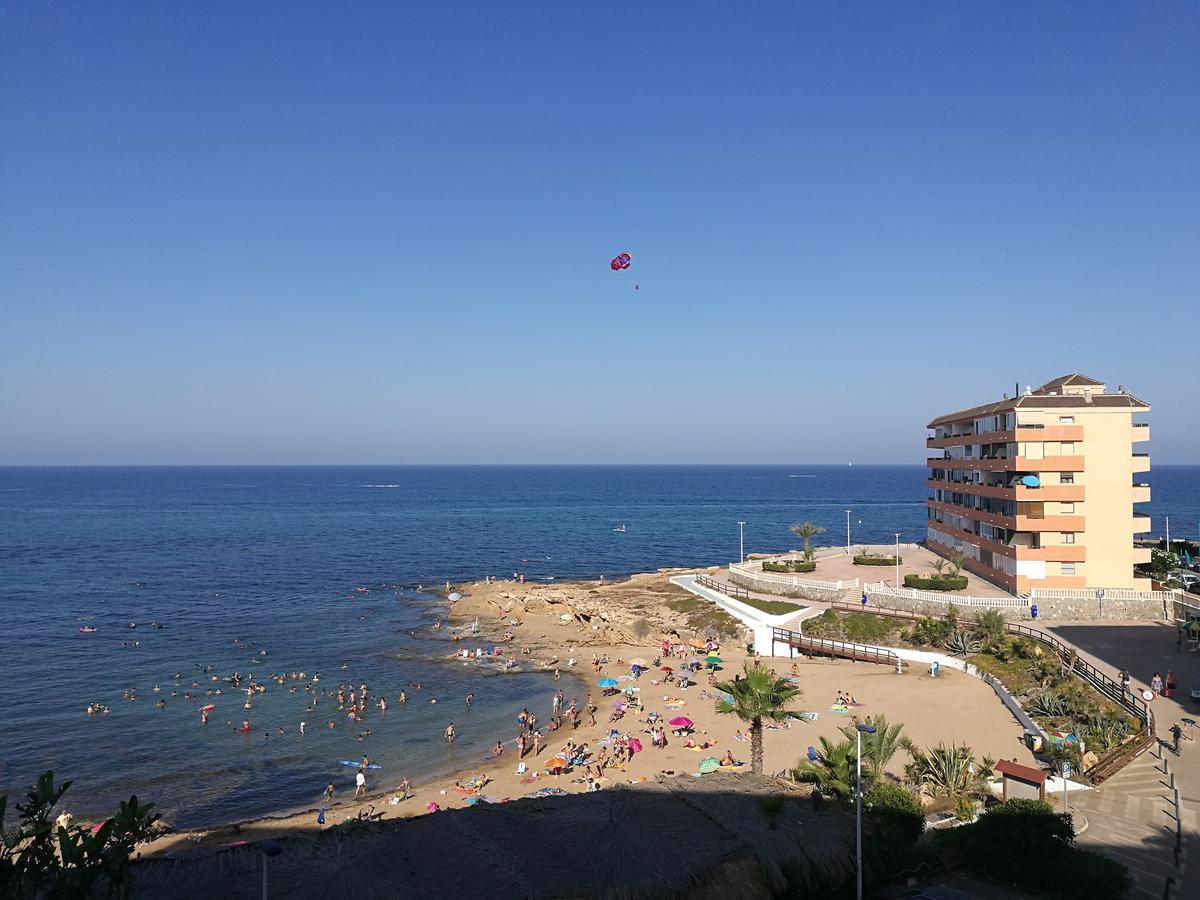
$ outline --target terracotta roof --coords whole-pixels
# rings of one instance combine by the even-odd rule
[[[1044,771],[1001,759],[995,766],[995,771],[1008,776],[1027,782],[1040,785],[1046,781],[1048,774]]]
[[[1022,408],[1030,409],[1049,408],[1086,408],[1090,406],[1111,408],[1150,409],[1149,404],[1130,394],[1092,394],[1090,402],[1082,395],[1056,395],[1032,394],[994,402],[940,416],[928,423],[928,427],[932,428],[942,424],[989,416]]]
[[[1072,373],[1067,375],[1061,376],[1048,382],[1037,389],[1038,392],[1053,390],[1065,386],[1091,386],[1095,387],[1104,385],[1104,383],[1078,373]]]

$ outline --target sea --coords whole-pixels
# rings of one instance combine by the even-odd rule
[[[844,544],[849,512],[851,544],[922,540],[927,469],[919,466],[793,466],[675,466],[0,468],[0,790],[19,798],[43,769],[73,783],[64,805],[81,815],[105,815],[132,794],[152,802],[176,828],[202,827],[316,805],[327,782],[344,798],[352,789],[354,770],[339,763],[371,756],[373,789],[476,764],[498,738],[512,739],[522,706],[546,719],[556,685],[549,674],[493,676],[445,659],[452,648],[432,626],[446,613],[442,584],[518,574],[539,581],[621,576],[662,567],[725,564],[746,553],[793,548],[788,525],[808,518],[826,529],[821,542]],[[246,713],[241,694],[211,677],[236,671],[263,681],[272,673],[318,674],[320,688],[363,683],[390,703],[386,713],[371,708],[363,722],[348,721],[328,699],[309,711],[307,693],[273,685]],[[1154,501],[1145,508],[1157,535],[1170,515],[1172,536],[1196,538],[1200,506],[1200,467],[1160,466],[1148,473]],[[563,689],[581,699],[587,684],[568,675]],[[198,722],[201,702],[215,706],[207,727]],[[451,721],[459,736],[452,746],[442,736]],[[108,714],[87,715],[92,702],[107,704]],[[245,716],[253,722],[249,735],[236,731]]]

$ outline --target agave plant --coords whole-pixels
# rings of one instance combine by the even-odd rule
[[[819,792],[823,795],[845,800],[853,796],[853,787],[855,776],[855,747],[849,740],[835,744],[825,737],[820,737],[820,748],[816,753],[818,760],[802,759],[792,771],[793,777],[798,781],[814,784]]]
[[[1030,706],[1030,714],[1052,718],[1062,717],[1070,715],[1072,710],[1070,702],[1061,694],[1052,690],[1045,690],[1035,697]]]
[[[962,657],[979,652],[983,646],[983,642],[972,635],[961,631],[956,631],[946,640],[943,646],[954,655]]]
[[[912,748],[913,761],[905,771],[913,776],[913,781],[934,797],[956,798],[963,795],[971,796],[984,793],[987,789],[981,772],[975,771],[972,749],[965,745],[946,746],[940,743],[935,747],[924,750]]]

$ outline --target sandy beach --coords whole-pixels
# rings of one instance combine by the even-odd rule
[[[551,775],[541,767],[570,741],[596,752],[612,728],[640,740],[644,749],[623,766],[609,765],[599,783],[601,790],[616,783],[641,783],[664,773],[689,778],[705,756],[724,757],[727,751],[749,771],[750,743],[736,738],[747,726],[733,716],[719,715],[704,671],[687,690],[662,681],[657,669],[619,686],[632,686],[644,712],[633,710],[612,722],[613,702],[594,682],[629,674],[629,659],[657,657],[664,636],[687,644],[723,627],[728,629],[719,651],[724,663],[717,680],[732,679],[748,659],[737,628],[705,618],[710,612],[689,602],[691,595],[667,582],[675,570],[635,576],[622,582],[575,582],[550,585],[501,581],[452,586],[463,598],[452,604],[445,627],[447,655],[498,642],[521,670],[546,670],[545,710],[534,710],[544,726],[556,686],[552,663],[592,685],[590,697],[597,706],[594,726],[585,712],[575,730],[569,725],[544,735],[538,755],[527,750],[522,774],[516,752],[519,710],[514,708],[511,732],[493,737],[504,744],[504,754],[463,770],[414,784],[409,799],[396,802],[400,776],[368,772],[368,796],[358,803],[350,799],[353,790],[342,785],[325,811],[325,828],[371,809],[389,819],[425,815],[433,803],[440,809],[463,807],[483,797],[498,803],[549,787],[572,793],[588,790],[582,769]],[[803,692],[793,709],[818,713],[815,722],[794,721],[764,733],[766,774],[791,769],[820,738],[840,739],[839,728],[850,723],[849,714],[830,710],[839,691],[853,695],[862,706],[852,710],[861,719],[883,713],[920,746],[964,741],[980,755],[1034,762],[1021,740],[1022,729],[985,684],[965,674],[944,670],[936,679],[916,669],[899,676],[890,668],[864,663],[776,658],[763,661],[781,675],[796,673]],[[143,856],[206,852],[234,843],[320,829],[316,809],[199,831],[169,833],[143,848]],[[645,719],[653,711],[668,720],[683,715],[695,722],[694,741],[711,745],[705,750],[685,748],[685,739],[668,733],[666,748],[653,748]],[[588,697],[566,693],[563,702],[585,708]],[[486,784],[477,794],[462,786],[481,775]],[[891,771],[900,773],[908,757],[902,751],[892,760]],[[596,672],[592,667],[593,655],[610,660]]]

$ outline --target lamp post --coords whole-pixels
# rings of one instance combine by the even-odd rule
[[[272,840],[268,840],[260,843],[258,848],[263,857],[262,876],[262,900],[268,900],[268,860],[272,857],[279,856],[283,849],[281,844]]]
[[[871,734],[876,732],[876,728],[870,724],[861,723],[856,725],[856,779],[855,783],[856,805],[856,894],[857,900],[862,900],[863,894],[862,871],[862,802],[861,779],[861,734],[866,733]]]
[[[895,579],[897,590],[900,586],[900,562],[899,545],[898,540],[901,533],[895,533],[895,553],[894,557],[895,563]]]
[[[846,516],[846,543],[847,553],[849,553],[851,544],[851,529],[850,518],[851,512],[850,508],[845,510]]]
[[[737,523],[739,527],[739,563],[743,563],[745,559],[744,548],[744,526],[748,523],[744,521],[738,521]]]

